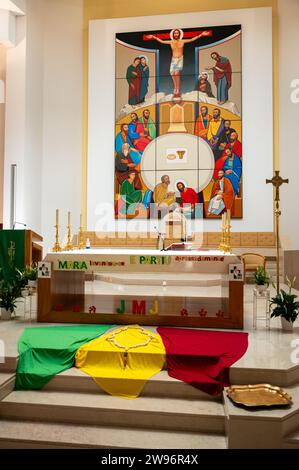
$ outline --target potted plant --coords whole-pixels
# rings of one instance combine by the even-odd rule
[[[297,299],[297,295],[292,294],[292,289],[295,283],[296,277],[291,281],[286,275],[286,280],[288,288],[288,292],[282,289],[280,291],[276,296],[271,299],[270,306],[273,310],[272,309],[271,317],[281,317],[281,324],[283,330],[292,331],[294,322],[297,318],[299,314],[299,302],[295,300]]]
[[[0,300],[1,316],[2,320],[7,320],[11,319],[11,315],[14,311],[16,307],[16,300],[19,296],[20,292],[19,288],[15,282],[10,283],[10,282],[3,280],[0,283]]]
[[[29,295],[28,282],[27,274],[25,268],[24,270],[20,270],[16,268],[16,282],[19,287],[21,296],[23,297],[27,297]]]
[[[36,287],[38,274],[38,269],[36,263],[34,263],[30,266],[26,266],[24,275],[26,276],[28,282],[28,286],[31,287]]]
[[[260,292],[260,293],[264,291],[269,287],[270,279],[269,275],[268,274],[263,266],[258,266],[258,267],[254,274],[255,284],[256,289]]]

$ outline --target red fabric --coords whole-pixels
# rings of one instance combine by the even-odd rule
[[[135,78],[131,78],[131,81],[129,87],[129,100],[130,100],[136,96],[137,101],[138,101],[140,94],[141,76],[141,72],[138,67],[135,67],[136,76]]]
[[[222,156],[226,155],[225,152],[226,149],[229,149],[234,153],[240,158],[242,158],[242,143],[238,140],[236,140],[233,144],[228,142],[223,152]]]
[[[213,177],[215,180],[218,180],[218,174],[219,170],[223,170],[224,165],[226,160],[227,160],[228,157],[224,152],[221,157],[215,162],[215,166],[214,170]]]
[[[248,345],[248,333],[234,332],[211,331],[174,328],[166,328],[160,327],[156,329],[162,338],[166,351],[167,369],[170,376],[183,381],[211,395],[216,395],[222,392],[223,388],[230,385],[229,378],[229,367],[241,358],[246,352]]]
[[[230,63],[228,59],[225,63],[223,63],[219,60],[218,62],[217,60],[215,67],[213,68],[214,72],[214,80],[216,87],[217,87],[219,80],[225,76],[226,76],[227,82],[228,84],[228,88],[231,88],[232,82],[232,71]],[[216,68],[220,68],[223,72],[220,71]]]
[[[191,188],[186,188],[186,191],[181,193],[180,194],[182,200],[182,204],[194,204],[198,203],[198,194]]]
[[[143,152],[147,145],[150,143],[151,139],[148,137],[139,137],[139,138],[134,140],[133,143],[135,148],[138,150]],[[145,134],[145,131],[142,123],[138,121],[135,131],[138,134]]]

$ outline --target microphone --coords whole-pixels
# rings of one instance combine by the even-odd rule
[[[15,225],[17,224],[24,225],[22,226],[27,227],[27,224],[20,222],[15,221],[13,225],[13,231],[15,229]]]

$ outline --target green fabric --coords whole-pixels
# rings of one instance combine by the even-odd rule
[[[138,203],[142,202],[142,191],[140,190],[136,190],[134,186],[134,182],[132,183],[131,184],[128,180],[124,180],[121,186],[120,190],[120,194],[125,197],[124,199],[126,203],[126,207],[128,215],[129,214],[133,214],[136,210]]]
[[[25,256],[24,252],[25,248],[25,230],[0,230],[0,269],[1,267],[0,275],[0,279],[11,280],[15,278],[16,274],[15,268],[22,269],[24,268],[25,260]]]
[[[152,118],[150,117],[149,116],[148,122],[149,134],[152,139],[155,139],[156,137],[156,127],[154,122]],[[141,116],[140,121],[143,125],[144,123],[144,118],[142,117]]]
[[[72,367],[75,361],[75,355],[78,349],[86,343],[102,335],[115,325],[79,325],[77,326],[62,326],[26,328],[19,340],[18,346],[19,356],[18,364],[16,374],[16,382],[15,386],[16,390],[40,389],[47,383],[57,374]]]

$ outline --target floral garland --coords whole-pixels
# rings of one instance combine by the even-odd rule
[[[124,368],[126,368],[127,364],[128,353],[130,349],[146,346],[154,339],[155,339],[154,335],[153,335],[143,328],[139,326],[136,327],[132,326],[127,326],[116,330],[110,335],[105,339],[117,347],[121,349],[124,349]],[[128,330],[129,329],[134,329],[139,330],[143,335],[148,336],[148,340],[146,342],[130,346],[126,346],[119,344],[115,338],[116,336],[117,335],[124,331]]]

